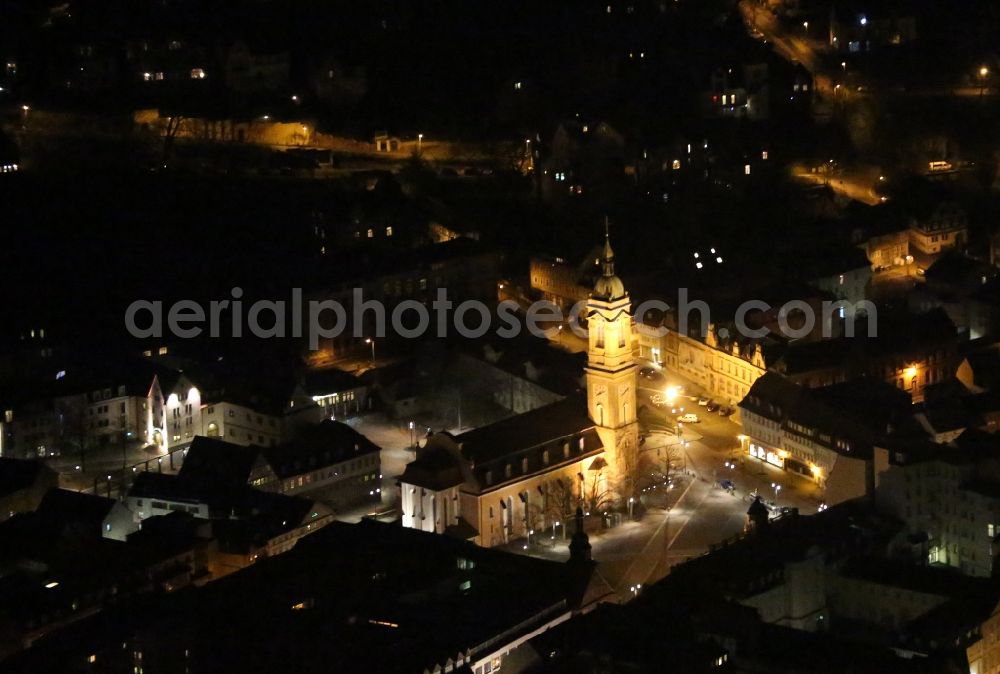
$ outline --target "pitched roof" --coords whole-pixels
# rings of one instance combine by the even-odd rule
[[[432,437],[424,448],[418,451],[417,457],[406,465],[403,473],[398,479],[401,483],[412,485],[435,491],[439,491],[453,487],[463,483],[466,479],[463,473],[463,459],[448,445]]]
[[[331,420],[324,420],[320,424],[304,427],[296,438],[276,446],[263,448],[261,452],[276,475],[280,478],[301,474],[302,472],[344,461],[350,458],[380,451],[380,447],[350,426],[342,422]]]
[[[34,484],[43,470],[49,470],[42,461],[7,458],[0,458],[0,497],[6,496],[17,491],[28,488]]]
[[[489,425],[480,427],[457,436],[455,440],[461,447],[462,454],[466,459],[478,463],[491,461],[508,454],[539,446],[558,439],[577,434],[596,426],[588,417],[585,405],[579,398],[568,398],[522,414],[509,417]]]
[[[247,484],[255,465],[262,458],[279,478],[288,477],[373,452],[378,452],[380,448],[363,435],[344,423],[332,420],[325,420],[319,424],[303,428],[295,439],[276,446],[261,447],[256,445],[242,446],[214,438],[196,436],[189,449],[179,474],[183,477],[222,484],[235,487]]]
[[[231,486],[245,485],[248,481],[253,467],[261,452],[261,448],[256,446],[241,446],[218,439],[201,436],[196,436],[189,447],[179,474],[183,477],[194,477]]]

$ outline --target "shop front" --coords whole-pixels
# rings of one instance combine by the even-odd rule
[[[754,457],[780,468],[785,468],[785,460],[781,455],[782,451],[752,442],[749,442],[749,452],[750,456]]]

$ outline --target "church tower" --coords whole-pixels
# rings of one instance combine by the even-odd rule
[[[635,485],[631,483],[637,473],[638,429],[636,403],[636,369],[632,348],[631,302],[622,282],[614,273],[614,255],[606,227],[606,232],[602,263],[602,275],[597,281],[587,303],[587,316],[589,337],[588,358],[586,373],[589,418],[594,422],[605,449],[605,455],[609,468],[609,488],[620,498],[633,497]]]

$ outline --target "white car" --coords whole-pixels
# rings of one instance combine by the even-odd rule
[[[710,401],[710,399],[706,397],[702,397],[698,399],[698,405],[701,406],[707,406]]]
[[[687,413],[678,417],[676,421],[683,423],[698,423],[701,421],[696,414],[691,413]]]

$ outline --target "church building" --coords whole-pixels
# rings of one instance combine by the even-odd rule
[[[587,302],[588,356],[586,370],[587,400],[568,398],[455,436],[444,431],[431,436],[399,478],[403,526],[455,536],[489,547],[547,532],[564,536],[577,510],[603,512],[634,495],[638,442],[636,399],[636,367],[633,354],[631,300],[614,269],[614,255],[607,232],[602,255],[602,273]]]

